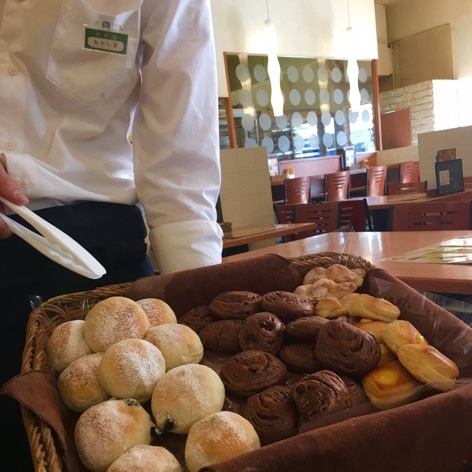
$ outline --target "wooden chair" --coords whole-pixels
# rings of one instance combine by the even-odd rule
[[[286,224],[295,222],[295,209],[296,205],[289,205],[281,204],[279,205],[275,205],[276,216],[278,224]]]
[[[338,227],[338,206],[337,202],[326,202],[317,204],[297,205],[295,207],[295,223],[312,222],[317,223],[318,227],[315,231],[307,232],[296,235],[296,239],[299,239],[318,234],[334,231],[336,231]]]
[[[407,162],[400,163],[400,183],[410,183],[419,182],[420,180],[419,161],[409,161]]]
[[[326,201],[329,202],[336,201],[345,200],[349,198],[350,181],[350,176],[349,171],[343,171],[324,175],[325,179]]]
[[[373,227],[371,218],[366,198],[363,199],[342,201],[338,202],[338,229],[344,231],[349,231],[362,232],[367,230],[372,231]]]
[[[310,187],[310,198],[311,202],[319,202],[324,201],[325,195],[325,188],[324,175],[315,175],[310,177],[311,182]]]
[[[391,164],[387,166],[387,175],[386,180],[387,182],[391,182],[400,183],[400,164]]]
[[[440,202],[399,204],[393,207],[392,224],[392,230],[397,231],[414,231],[437,230],[464,230],[470,228],[470,202],[461,201],[457,202]]]
[[[285,187],[286,204],[305,204],[310,202],[310,188],[311,180],[309,176],[302,177],[298,177],[291,179],[285,179],[284,183]]]
[[[385,195],[385,184],[387,172],[387,166],[375,166],[373,167],[369,167],[367,173],[367,196],[381,196]]]
[[[422,181],[424,182],[403,183],[387,182],[387,195],[395,195],[409,193],[425,193],[427,188],[427,181]]]

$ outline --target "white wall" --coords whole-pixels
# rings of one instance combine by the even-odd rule
[[[347,58],[353,45],[357,59],[369,60],[377,58],[377,44],[374,0],[350,0],[351,9],[352,38],[348,40],[349,36],[346,30],[348,23],[346,0],[269,0],[270,15],[278,33],[278,51],[280,56],[338,58]],[[265,0],[211,0],[218,66],[219,96],[228,96],[227,90],[223,56],[223,52],[241,52],[259,54],[266,54],[266,48],[264,42],[264,23],[267,17]]]
[[[459,124],[463,126],[472,123],[472,56],[470,52],[472,45],[472,0],[411,0],[387,7],[387,17],[389,41],[395,40],[427,30],[447,23],[451,23],[453,34],[453,49],[454,77],[459,79]]]
[[[416,145],[411,146],[403,147],[380,151],[377,151],[377,165],[386,165],[395,164],[408,161],[419,161],[418,150],[418,146]]]

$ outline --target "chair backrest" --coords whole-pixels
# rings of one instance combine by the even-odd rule
[[[367,196],[383,196],[385,193],[385,184],[387,172],[387,166],[375,166],[373,167],[369,167],[367,173]]]
[[[310,197],[311,201],[317,200],[319,201],[323,201],[325,197],[325,186],[324,175],[312,175],[311,178],[310,193]]]
[[[400,163],[400,183],[411,183],[420,181],[420,177],[419,162],[417,161],[409,161]]]
[[[408,193],[422,193],[426,192],[427,186],[427,180],[422,182],[405,183],[387,182],[387,195],[394,195]]]
[[[393,211],[392,230],[397,231],[413,231],[436,230],[462,230],[469,229],[470,221],[470,202],[462,201],[457,202],[441,202],[419,203],[408,203],[395,205]]]
[[[316,234],[336,231],[338,227],[338,204],[335,202],[324,202],[326,203],[321,203],[302,205],[296,205],[295,210],[295,222],[297,223],[310,222],[317,223],[317,229],[309,234],[304,235],[303,237]]]
[[[366,199],[352,199],[338,202],[338,229],[344,231],[353,231],[360,232],[368,230],[372,230],[372,222]]]
[[[296,205],[290,205],[280,204],[275,206],[277,221],[280,224],[295,223],[295,209]]]
[[[285,186],[286,204],[305,204],[310,202],[310,184],[311,180],[309,176],[303,176],[285,180]]]
[[[348,199],[349,194],[350,182],[350,176],[349,171],[342,171],[325,175],[325,182],[326,200],[327,202],[344,200]]]

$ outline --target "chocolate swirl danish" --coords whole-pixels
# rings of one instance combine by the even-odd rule
[[[308,421],[318,416],[325,416],[347,408],[351,406],[350,394],[344,382],[338,375],[331,371],[325,370],[305,376],[295,384],[293,388],[293,397],[298,410],[303,419]]]
[[[323,369],[320,364],[315,358],[313,345],[308,343],[296,343],[294,344],[290,344],[283,347],[279,354],[280,359],[285,363],[290,372],[312,373]]]
[[[259,350],[275,354],[279,352],[284,343],[285,324],[274,314],[267,312],[261,312],[252,315],[245,319],[239,334],[239,344],[243,350]]]
[[[380,346],[372,335],[356,327],[341,319],[336,319],[327,323],[320,329],[315,349],[315,358],[327,369],[332,370],[339,374],[343,374],[352,377],[360,377],[366,374],[375,368],[380,359]]]
[[[287,375],[287,368],[278,358],[267,352],[252,350],[248,350],[235,355],[223,364],[220,372],[220,376],[227,391],[239,397],[247,397],[256,393],[260,392],[268,387],[283,383]]]
[[[208,324],[200,330],[199,335],[204,348],[228,353],[235,353],[240,351],[239,337],[242,324],[242,320],[233,320],[232,319],[215,321]]]
[[[277,315],[284,321],[289,322],[301,317],[305,317],[314,315],[314,305],[308,298],[294,293],[281,291],[275,291],[265,294],[262,298],[262,305],[265,310]]]
[[[241,410],[241,414],[252,423],[261,440],[262,444],[268,444],[288,437],[297,433],[298,413],[292,396],[291,389],[285,386],[277,385],[249,397],[246,404]]]
[[[319,331],[322,326],[328,322],[328,320],[324,318],[317,316],[311,316],[300,318],[287,324],[286,329],[286,334],[292,338],[296,339],[300,341],[305,341],[315,343]]]
[[[243,319],[260,310],[260,304],[262,297],[257,293],[246,291],[230,291],[228,292],[224,292],[213,299],[209,306],[211,312],[217,317],[221,319]]]
[[[198,333],[203,327],[212,322],[216,319],[209,310],[209,306],[201,306],[190,310],[183,315],[178,319],[178,323],[186,325],[196,332]]]

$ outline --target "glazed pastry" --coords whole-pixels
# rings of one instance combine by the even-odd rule
[[[384,344],[383,343],[379,343],[380,350],[381,354],[380,359],[376,367],[380,367],[387,364],[392,361],[397,360],[397,358],[395,354]]]
[[[292,321],[301,317],[305,317],[314,315],[314,305],[310,300],[303,296],[289,292],[279,291],[273,291],[275,292],[270,292],[264,295],[262,299],[262,305],[265,310],[275,314],[280,317],[283,321],[287,322]]]
[[[296,434],[297,432],[298,413],[293,399],[291,389],[285,386],[277,385],[249,397],[245,406],[243,407],[242,414],[253,425],[261,440],[262,444],[266,444],[280,440]]]
[[[279,356],[291,372],[312,373],[321,370],[322,368],[320,364],[316,359],[314,353],[314,345],[306,343],[287,344],[280,352]]]
[[[383,334],[383,342],[388,346],[390,350],[396,353],[402,345],[409,344],[427,344],[426,340],[421,334],[409,321],[403,320],[397,320],[387,325]]]
[[[235,353],[240,351],[239,336],[242,325],[242,320],[229,320],[221,320],[212,322],[208,324],[199,331],[199,336],[205,349],[215,350],[220,352]]]
[[[393,361],[381,367],[379,367],[372,371],[363,378],[362,383],[365,392],[370,401],[376,408],[385,409],[396,407],[408,403],[417,399],[423,393],[422,385],[397,361]]]
[[[239,344],[243,350],[259,350],[275,354],[279,352],[284,343],[285,324],[274,314],[267,312],[261,312],[250,316],[244,320],[242,327],[239,334]]]
[[[310,317],[306,317],[300,318],[287,324],[285,332],[289,336],[300,341],[306,341],[315,343],[319,330],[327,321],[323,318],[316,316],[312,316]]]
[[[339,299],[331,297],[326,297],[319,300],[317,304],[315,309],[316,315],[325,319],[332,319],[337,318],[341,316],[346,316],[348,313],[347,308]]]
[[[216,319],[210,311],[208,306],[202,306],[192,309],[179,318],[178,322],[185,325],[189,327],[194,331],[198,333],[203,327],[212,322],[216,320]]]
[[[316,282],[321,279],[327,278],[326,275],[326,268],[324,267],[315,267],[309,271],[305,276],[303,280],[303,284],[305,285],[312,284]]]
[[[354,282],[358,288],[362,285],[365,273],[362,269],[355,271],[350,269],[345,266],[338,264],[334,264],[326,268],[317,267],[311,270],[305,275],[303,283],[306,284],[312,284],[321,279],[330,279],[337,283],[348,282]]]
[[[368,318],[373,320],[384,321],[388,323],[396,320],[400,315],[400,309],[388,301],[381,298],[377,298],[367,294],[358,294],[356,293],[342,299],[341,302],[346,306],[350,316],[362,318]]]
[[[330,369],[340,374],[355,377],[363,376],[376,367],[380,359],[380,349],[378,344],[373,336],[340,319],[329,321],[320,329],[315,349],[315,357],[325,369]]]
[[[210,311],[218,318],[223,319],[243,319],[254,313],[260,311],[261,296],[257,293],[246,291],[230,291],[228,292],[224,292],[213,299],[209,306]]]
[[[367,400],[366,395],[361,385],[351,378],[346,376],[339,376],[345,384],[349,392],[351,404],[352,407],[365,403]]]
[[[258,393],[271,386],[283,383],[287,375],[287,368],[278,358],[266,352],[260,351],[251,350],[244,351],[232,357],[222,365],[220,376],[224,384],[226,391],[239,397],[246,397]]]
[[[383,341],[383,336],[385,329],[388,325],[388,323],[380,321],[374,321],[368,320],[368,322],[362,322],[354,324],[356,327],[373,335],[377,341],[377,342],[382,343]]]
[[[302,379],[295,383],[292,391],[295,403],[300,414],[304,420],[310,420],[318,416],[325,416],[347,408],[351,406],[350,394],[346,385],[340,377],[333,372],[326,370],[305,376]]]
[[[346,282],[338,283],[328,279],[320,279],[314,283],[300,286],[295,289],[295,293],[302,295],[308,298],[313,302],[316,303],[320,300],[327,297],[340,298],[352,293],[357,289],[357,285],[352,282]]]
[[[418,380],[442,391],[450,390],[455,385],[455,380],[459,375],[459,371],[457,365],[431,345],[421,344],[407,344],[400,347],[397,353],[400,363]]]

